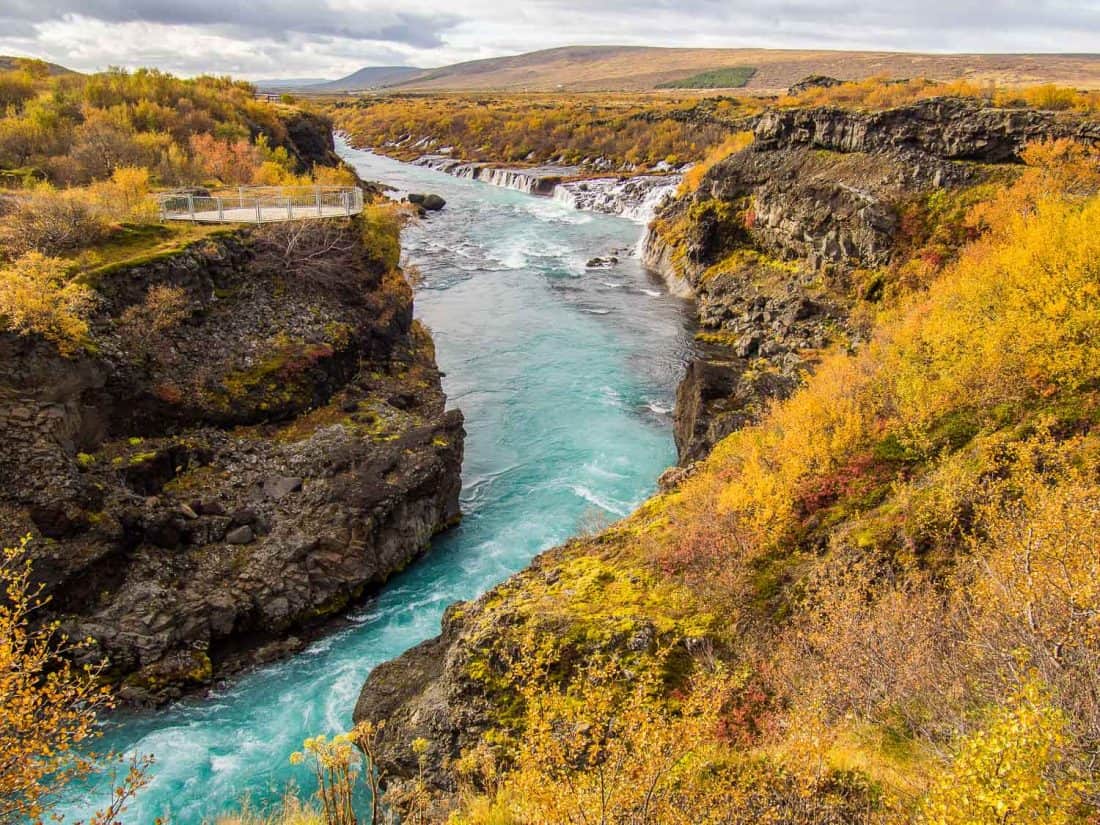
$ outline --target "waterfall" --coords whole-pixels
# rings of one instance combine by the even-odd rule
[[[553,198],[557,201],[578,209],[617,215],[642,223],[648,223],[659,208],[673,196],[681,181],[678,175],[651,175],[628,178],[601,178],[561,183],[554,189]]]
[[[624,178],[611,177],[568,180],[578,174],[578,168],[569,166],[503,167],[485,163],[460,161],[441,154],[424,155],[415,161],[415,165],[446,173],[455,177],[482,182],[531,194],[548,196],[572,208],[621,216],[640,223],[648,223],[659,208],[673,196],[681,181],[681,175],[646,175]]]

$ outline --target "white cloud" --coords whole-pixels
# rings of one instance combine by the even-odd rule
[[[330,0],[310,3],[299,0],[254,0],[248,3],[205,0],[4,0],[0,6],[0,52],[40,56],[85,71],[113,65],[152,65],[181,74],[228,73],[249,77],[340,76],[366,65],[398,64],[427,66],[573,44],[623,44],[716,47],[752,46],[984,52],[1095,51],[1100,43],[1100,0],[1036,0],[1027,4],[1012,0],[947,0],[864,2],[857,0],[626,0],[551,0],[505,3],[482,0]]]

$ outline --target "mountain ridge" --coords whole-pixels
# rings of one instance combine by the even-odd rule
[[[771,49],[707,49],[614,45],[557,47],[520,54],[474,60],[425,70],[408,69],[408,77],[386,78],[359,87],[350,80],[364,73],[396,67],[367,67],[334,83],[302,89],[306,94],[379,88],[408,91],[652,91],[659,86],[715,70],[746,69],[756,70],[743,88],[752,93],[780,92],[807,75],[822,74],[850,81],[874,77],[925,77],[942,80],[965,78],[971,81],[1013,85],[1050,82],[1087,88],[1100,88],[1100,54],[935,54],[910,52]]]

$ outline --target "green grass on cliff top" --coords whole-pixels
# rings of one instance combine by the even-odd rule
[[[756,72],[756,68],[740,66],[712,70],[678,80],[664,83],[657,86],[658,89],[707,89],[742,88]]]
[[[83,250],[74,260],[79,278],[87,282],[95,280],[117,269],[143,264],[176,253],[196,241],[224,234],[233,229],[224,225],[173,222],[164,224],[123,224],[110,233],[104,240]]]

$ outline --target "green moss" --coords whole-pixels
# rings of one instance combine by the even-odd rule
[[[929,434],[929,439],[934,452],[945,450],[952,452],[957,451],[970,442],[979,432],[980,426],[977,416],[974,412],[967,410],[959,410],[948,414],[937,422]]]
[[[124,270],[166,259],[184,252],[197,244],[236,233],[240,229],[214,225],[203,225],[184,222],[171,222],[166,224],[143,224],[123,225],[103,242],[82,252],[73,262],[78,270],[76,281],[95,288],[104,279]]]
[[[88,469],[96,464],[97,460],[96,456],[86,453],[81,452],[77,454],[76,459],[78,466],[84,469]]]
[[[595,538],[577,542],[541,561],[538,567],[508,581],[465,612],[463,624],[469,644],[465,672],[490,695],[497,725],[507,728],[521,723],[523,708],[509,656],[524,650],[515,666],[525,668],[533,655],[545,664],[550,682],[568,681],[578,666],[595,655],[610,654],[632,670],[650,670],[671,686],[680,683],[692,667],[686,642],[712,636],[716,618],[684,588],[647,567],[620,555],[630,537],[646,530],[634,517]],[[650,517],[659,511],[649,508]]]
[[[701,276],[703,280],[711,280],[725,275],[743,273],[751,274],[754,283],[759,287],[766,289],[779,289],[789,282],[790,276],[800,274],[801,268],[798,262],[783,260],[751,248],[741,248],[735,250],[717,263],[707,268]]]
[[[725,330],[708,330],[697,332],[694,337],[698,342],[732,348],[735,347],[741,338],[741,334],[732,332]]]
[[[220,390],[204,394],[204,400],[217,408],[228,410],[251,397],[260,410],[269,410],[292,405],[306,405],[312,399],[313,385],[306,374],[313,365],[333,356],[335,349],[328,343],[310,343],[281,336],[273,340],[268,355],[251,368],[232,372],[222,378]]]
[[[890,434],[873,446],[872,454],[876,461],[883,462],[909,463],[916,461],[920,458],[919,454],[901,440],[897,434]]]

